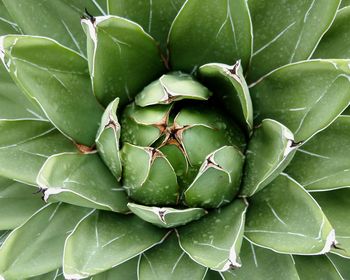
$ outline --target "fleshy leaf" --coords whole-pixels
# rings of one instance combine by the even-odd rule
[[[140,203],[146,205],[160,205],[164,206],[177,204],[179,196],[179,186],[177,182],[177,178],[174,170],[170,163],[163,153],[156,149],[151,147],[141,147],[125,143],[122,149],[123,177],[123,185],[131,198]]]
[[[0,120],[0,175],[4,177],[12,179],[31,185],[36,185],[36,177],[40,169],[48,157],[54,154],[67,151],[70,152],[76,151],[75,145],[56,130],[49,122],[40,120]]]
[[[168,207],[164,207],[146,206],[133,203],[128,203],[129,209],[136,215],[142,219],[146,221],[161,227],[168,228],[175,227],[186,224],[195,220],[197,220],[206,214],[207,214],[207,211],[201,208],[195,208],[177,209]]]
[[[350,17],[350,7],[346,7],[338,11],[337,15],[332,25],[320,42],[315,51],[313,58],[346,59],[350,58],[350,31],[349,27]]]
[[[184,193],[184,198],[186,205],[193,207],[216,208],[229,203],[233,200],[239,191],[241,181],[241,177],[244,161],[244,156],[235,146],[223,146],[207,156],[200,169],[196,177]]]
[[[199,77],[203,84],[207,86],[214,94],[214,98],[218,99],[226,108],[229,113],[234,117],[236,122],[242,127],[246,129],[249,134],[253,127],[253,112],[252,103],[248,87],[244,77],[240,60],[237,63],[231,66],[225,64],[211,63],[201,66],[198,71]]]
[[[296,268],[298,272],[299,278],[301,280],[319,279],[338,280],[345,280],[340,274],[332,262],[325,254],[321,256],[293,256],[295,263]]]
[[[60,131],[80,144],[91,146],[94,142],[96,134],[102,113],[102,108],[95,99],[92,93],[86,60],[78,54],[50,39],[41,37],[8,35],[4,37],[0,37],[0,51],[4,52],[3,61],[11,76],[20,88],[26,93],[28,97],[33,99],[38,103],[45,113],[48,118]]]
[[[65,245],[64,262],[63,268],[65,277],[69,279],[81,279],[102,272],[118,265],[145,251],[155,245],[161,242],[167,232],[141,220],[135,216],[130,216],[95,210],[80,222],[68,238]]]
[[[139,280],[146,280],[161,279],[174,280],[181,279],[185,280],[196,279],[203,279],[207,269],[193,261],[180,247],[176,235],[173,233],[162,243],[143,253],[140,260],[138,273],[139,277]]]
[[[336,233],[336,246],[331,250],[334,252],[342,256],[350,258],[350,228],[348,223],[349,219],[350,207],[350,188],[346,188],[332,191],[312,193],[312,195],[316,200],[319,204],[327,217],[334,228]]]
[[[265,188],[251,198],[247,214],[245,235],[253,243],[280,253],[309,255],[318,254],[323,254],[330,251],[331,247],[335,242],[335,234],[334,230],[319,206],[315,201],[300,185],[285,174],[281,174]]]
[[[340,116],[326,129],[317,134],[297,150],[295,156],[285,171],[287,173],[301,184],[305,188],[310,191],[322,191],[346,187],[350,187],[350,116]]]
[[[244,69],[248,64],[251,56],[252,40],[252,32],[251,21],[246,0],[188,0],[181,9],[175,19],[171,27],[168,40],[170,56],[170,64],[173,70],[181,70],[190,73],[194,71],[203,64],[214,62],[230,64],[240,59]]]
[[[326,127],[346,108],[350,101],[350,70],[349,66],[350,60],[314,60],[287,65],[271,73],[251,88],[251,94],[255,115],[255,120],[258,124],[263,118],[270,118],[279,121],[290,129],[294,134],[296,142],[307,140],[316,133]],[[337,98],[334,98],[335,93]]]
[[[237,270],[231,270],[223,273],[223,278],[226,280],[268,279],[274,280],[281,279],[295,280],[299,280],[298,274],[295,267],[293,259],[291,255],[279,254],[263,248],[254,245],[247,240],[243,240],[240,256],[242,263],[242,267]]]
[[[3,231],[0,231],[0,247],[6,239],[7,237],[11,232],[11,230],[7,230]]]
[[[337,269],[342,276],[343,276],[344,280],[346,280],[350,279],[350,259],[348,258],[344,258],[334,254],[327,254],[328,258],[332,261],[333,264]]]
[[[136,22],[141,25],[146,32],[154,37],[159,42],[165,54],[166,50],[167,38],[171,24],[183,4],[186,0],[153,0],[149,1],[129,0],[108,0],[108,10],[110,14],[126,18]]]
[[[256,128],[247,148],[246,155],[246,161],[243,179],[243,187],[241,195],[246,196],[251,196],[265,187],[275,178],[279,175],[290,161],[294,154],[296,147],[294,144],[294,137],[290,130],[276,121],[269,119],[264,119],[261,124],[261,125]]]
[[[319,41],[332,23],[338,8],[340,0],[328,1],[330,0],[299,0],[289,1],[271,0],[267,1],[255,0],[249,0],[249,6],[251,14],[254,33],[254,49],[251,63],[248,75],[248,80],[252,82],[278,67],[295,62],[308,59],[311,55]]]
[[[26,220],[35,212],[45,205],[39,196],[32,195],[36,190],[36,188],[16,182],[4,178],[0,178],[0,230],[14,229],[20,225]]]
[[[340,8],[348,6],[350,6],[350,0],[342,0],[341,3]]]
[[[53,1],[39,0],[3,0],[4,4],[14,20],[24,32],[26,34],[43,36],[52,38],[66,46],[79,52],[84,55],[86,51],[86,39],[79,23],[80,18],[84,13],[85,7],[91,14],[95,15],[104,14],[102,2],[101,0],[94,1],[78,0],[57,0]]]
[[[37,212],[27,221],[22,225],[11,232],[0,249],[0,275],[6,279],[21,279],[43,274],[51,271],[61,266],[64,244],[66,238],[80,219],[90,211],[88,208],[77,207],[60,203],[48,205]]]
[[[117,114],[117,110],[119,102],[119,98],[117,98],[110,103],[103,114],[99,130],[97,134],[96,140],[96,144],[99,154],[105,163],[112,173],[119,181],[121,178],[122,167],[121,162],[119,150],[119,146],[120,132],[121,128],[118,119]]]
[[[41,275],[28,278],[26,280],[60,280],[65,280],[63,273],[61,268],[59,268],[55,270],[48,273],[43,274]]]
[[[157,44],[139,25],[126,19],[114,16],[95,17],[92,22],[90,19],[83,19],[82,24],[87,36],[89,68],[93,86],[93,90],[96,97],[102,104],[106,106],[118,96],[120,99],[120,106],[124,106],[131,101],[139,91],[149,83],[159,77],[162,73],[164,69]]]
[[[238,257],[242,241],[244,228],[245,214],[247,207],[246,203],[242,200],[236,200],[230,204],[219,209],[214,210],[199,220],[185,226],[177,229],[181,248],[195,261],[202,265],[218,271],[224,271],[232,268],[241,266]]]
[[[173,73],[162,75],[160,78],[144,88],[135,98],[135,103],[139,106],[143,107],[151,105],[160,104],[168,104],[177,101],[185,99],[200,100],[208,100],[211,95],[211,93],[208,89],[198,82],[193,79],[190,75],[179,72],[171,72]]]
[[[47,159],[40,171],[37,178],[37,184],[44,192],[44,199],[47,201],[62,201],[71,204],[86,207],[106,210],[118,212],[127,212],[127,197],[125,191],[110,172],[96,153],[87,154],[69,153],[63,153],[54,155]]]
[[[32,118],[44,118],[42,113],[38,106],[36,106],[29,101],[13,82],[11,78],[4,65],[0,64],[0,119],[9,119]],[[17,24],[13,20],[8,13],[2,2],[0,0],[0,35],[13,34],[21,33]]]

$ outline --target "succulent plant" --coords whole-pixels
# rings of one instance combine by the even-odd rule
[[[0,280],[27,279],[206,279],[350,279],[350,109],[350,10],[349,1],[331,0],[149,0],[73,0],[1,0],[0,11],[0,101]]]

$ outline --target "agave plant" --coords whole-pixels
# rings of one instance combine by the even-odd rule
[[[348,106],[350,102],[350,16],[349,1],[331,0],[149,0],[110,0],[106,2],[95,0],[1,0],[0,8],[0,57],[3,63],[0,72],[0,279],[146,279],[350,279],[350,119]]]

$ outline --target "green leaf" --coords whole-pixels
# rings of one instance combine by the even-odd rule
[[[306,143],[298,149],[295,156],[285,171],[287,173],[301,184],[305,188],[310,191],[322,191],[341,188],[350,186],[350,116],[340,116],[326,129],[317,134]]]
[[[255,115],[256,113],[255,121],[258,122],[265,118],[270,118],[278,121],[285,125],[294,133],[296,142],[303,141],[311,137],[316,133],[326,127],[346,108],[350,101],[350,69],[348,65],[350,60],[315,60],[292,64],[281,68],[273,72],[260,81],[251,88],[251,94]],[[335,93],[337,98],[334,98]]]
[[[323,211],[327,217],[334,228],[336,233],[336,247],[331,250],[342,256],[350,258],[350,233],[349,220],[348,216],[350,212],[350,188],[345,188],[343,189],[331,191],[312,193],[312,195],[316,200],[322,208]]]
[[[187,188],[183,194],[185,203],[188,206],[194,207],[217,208],[229,203],[234,199],[239,192],[245,156],[234,146],[223,146],[208,155],[201,166],[197,175],[192,182]]]
[[[44,197],[45,201],[62,201],[71,204],[86,207],[112,211],[119,212],[126,212],[129,210],[127,206],[127,197],[125,191],[110,172],[96,153],[88,154],[66,153],[54,155],[47,159],[40,171],[37,178],[37,184],[44,192]]]
[[[246,220],[247,220],[245,234],[249,240],[253,243],[280,253],[309,255],[314,254],[324,254],[330,250],[335,241],[335,235],[334,230],[319,206],[315,201],[300,185],[285,174],[281,174],[265,188],[251,198]]]
[[[102,117],[100,127],[96,137],[96,144],[99,154],[105,163],[112,173],[117,179],[119,181],[121,178],[122,167],[121,162],[119,150],[119,146],[120,132],[121,128],[118,119],[117,114],[117,110],[119,102],[119,98],[117,98],[109,104],[104,113]]]
[[[250,60],[252,44],[252,30],[250,17],[246,0],[187,0],[184,5],[176,17],[171,27],[169,34],[169,39],[170,65],[175,70],[181,70],[189,73],[194,71],[203,64],[214,62],[230,64],[235,61],[241,59],[243,68],[246,68]]]
[[[31,185],[36,185],[36,177],[40,169],[48,157],[54,154],[67,151],[76,151],[75,145],[56,130],[49,122],[41,120],[0,120],[0,176],[12,179]]]
[[[208,269],[204,279],[202,280],[222,280],[223,278],[223,276],[221,272],[219,272]]]
[[[48,118],[60,131],[80,144],[91,146],[94,142],[96,134],[102,113],[102,108],[97,102],[91,92],[90,79],[87,70],[86,60],[78,54],[50,39],[39,37],[9,35],[0,38],[0,50],[4,51],[4,62],[13,79],[24,92],[38,103],[45,113]]]
[[[61,280],[65,280],[63,273],[61,268],[59,268],[55,270],[48,273],[37,276],[32,277],[25,279],[28,280]]]
[[[0,277],[7,279],[21,279],[43,274],[54,270],[62,265],[62,258],[65,239],[77,223],[90,210],[87,208],[82,208],[59,203],[47,205],[37,212],[27,221],[24,224],[12,231],[0,249]]]
[[[349,280],[350,278],[350,259],[348,258],[344,258],[334,254],[327,254],[328,258],[332,261],[333,264],[345,280]]]
[[[299,278],[301,280],[319,279],[320,280],[343,280],[343,278],[337,270],[331,261],[325,254],[321,256],[293,256],[295,263],[296,268],[298,272]]]
[[[141,147],[125,143],[122,149],[123,177],[123,184],[127,191],[129,196],[137,202],[146,205],[160,205],[164,206],[177,204],[179,197],[179,187],[175,171],[164,154],[158,150],[151,147]]]
[[[228,205],[219,209],[214,210],[199,220],[183,227],[177,229],[181,248],[194,260],[200,264],[214,270],[223,271],[235,267],[240,267],[239,259],[238,257],[242,241],[244,228],[245,214],[247,207],[246,203],[242,200],[236,200]]]
[[[129,209],[136,215],[142,219],[146,221],[161,227],[168,228],[175,227],[186,224],[195,220],[197,220],[206,214],[207,214],[207,211],[201,208],[196,208],[176,209],[168,207],[163,207],[145,206],[133,203],[128,203]]]
[[[139,91],[148,84],[160,76],[164,69],[157,44],[139,25],[126,19],[114,16],[107,16],[105,17],[96,17],[94,23],[86,19],[82,19],[82,24],[87,36],[89,69],[92,80],[94,94],[101,103],[106,106],[118,96],[120,99],[120,106],[124,106],[131,101]]]
[[[149,1],[129,0],[108,0],[108,10],[110,14],[126,18],[131,20],[141,25],[145,31],[157,40],[160,44],[162,49],[166,54],[167,38],[171,24],[183,4],[186,0],[153,0]]]
[[[203,279],[206,272],[207,268],[196,263],[180,248],[175,234],[172,234],[162,243],[143,253],[141,256],[138,270],[139,280],[145,280],[162,279],[173,280],[182,279],[186,280],[195,279]]]
[[[214,98],[218,99],[226,108],[229,113],[234,117],[237,124],[246,129],[249,135],[253,127],[253,112],[252,103],[248,87],[244,77],[240,61],[231,66],[224,64],[212,63],[201,66],[198,71],[199,77],[203,84],[207,86],[210,90],[214,92]]]
[[[290,63],[308,59],[313,52],[320,39],[332,23],[338,8],[340,0],[328,1],[330,0],[299,0],[289,1],[271,0],[267,1],[255,0],[249,0],[249,6],[251,14],[254,33],[254,49],[251,63],[248,75],[248,79],[251,83],[271,71],[279,67]]]
[[[341,3],[340,8],[347,6],[349,6],[350,4],[350,0],[342,0]]]
[[[101,211],[94,210],[79,223],[67,240],[65,245],[64,262],[63,268],[65,277],[69,279],[81,279],[102,272],[118,265],[147,250],[162,241],[166,235],[165,231],[143,221],[134,215],[130,216]]]
[[[246,151],[246,161],[243,179],[243,183],[242,196],[251,196],[265,187],[280,174],[292,158],[297,147],[294,144],[294,137],[290,130],[276,121],[269,119],[264,119],[261,124],[261,125],[256,128]]]
[[[332,25],[320,42],[315,51],[313,58],[348,59],[350,56],[350,32],[349,28],[350,14],[350,7],[346,7],[338,11],[337,15]]]
[[[242,268],[236,270],[232,270],[223,273],[223,278],[226,280],[234,280],[261,279],[278,280],[282,279],[291,280],[299,280],[298,274],[296,270],[292,256],[284,254],[277,254],[274,252],[254,245],[247,240],[243,240],[240,256],[242,263]]]
[[[37,190],[34,187],[26,185],[7,179],[0,177],[0,230],[14,229],[20,225],[26,220],[35,212],[41,208],[44,204],[40,197],[32,195]]]
[[[43,114],[39,108],[31,103],[13,82],[9,74],[4,66],[0,62],[0,118],[3,119],[35,118],[43,118]],[[7,11],[2,2],[0,0],[0,35],[12,34],[21,33],[17,25],[10,16]]]
[[[172,73],[163,75],[157,80],[153,82],[147,86],[136,96],[135,101],[136,105],[143,107],[151,105],[160,104],[168,104],[177,101],[185,99],[200,100],[208,100],[211,95],[211,93],[208,89],[198,82],[193,79],[191,75],[185,74],[181,72],[172,72]]]
[[[14,20],[24,32],[25,34],[36,35],[53,38],[64,45],[70,48],[78,51],[82,54],[85,54],[86,50],[86,41],[83,30],[79,24],[80,17],[84,14],[85,7],[91,14],[95,15],[104,14],[102,7],[104,6],[97,4],[103,1],[85,0],[57,0],[53,1],[39,0],[3,0],[4,4]]]

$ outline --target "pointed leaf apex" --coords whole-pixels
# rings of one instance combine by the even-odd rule
[[[335,233],[335,231],[333,228],[329,233],[326,239],[325,245],[323,249],[320,253],[320,254],[324,254],[330,252],[333,246],[337,244]]]

